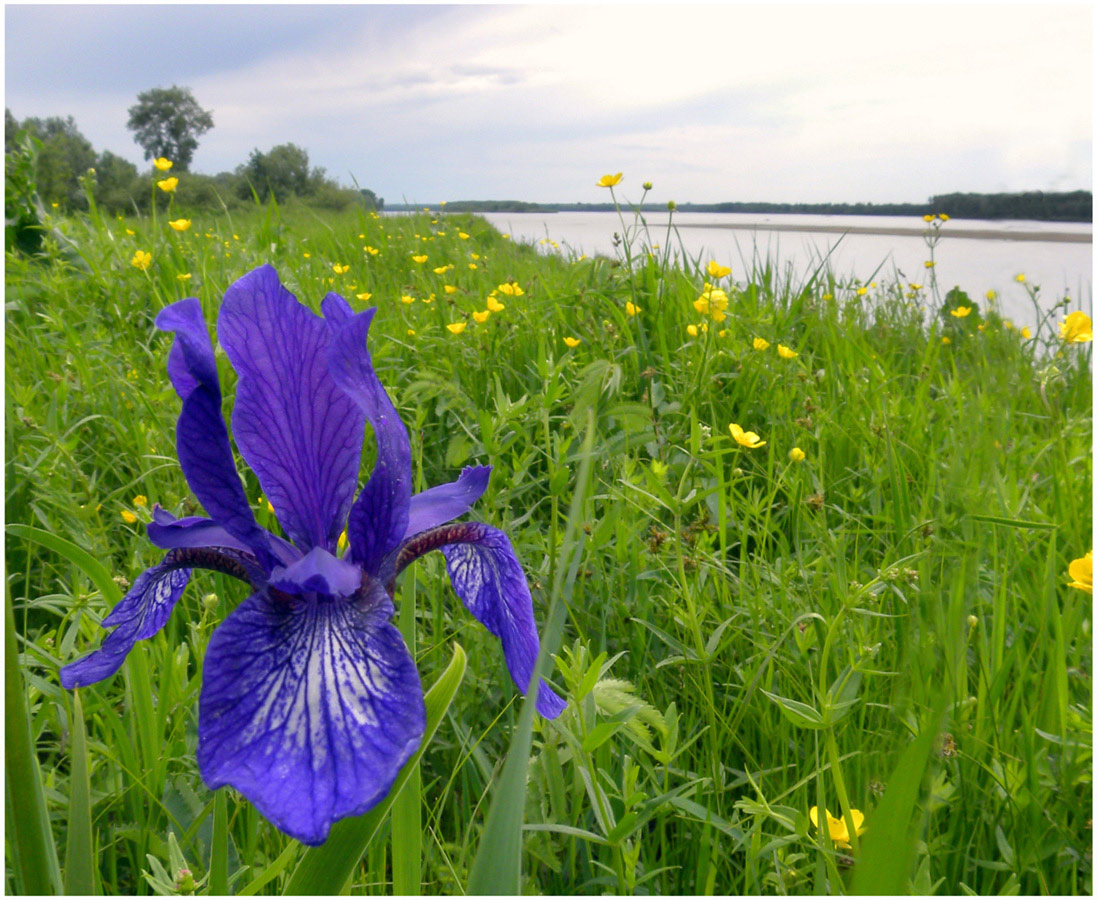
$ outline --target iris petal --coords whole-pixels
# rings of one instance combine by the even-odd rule
[[[230,534],[254,552],[262,564],[268,567],[273,564],[265,531],[256,523],[236,469],[226,427],[221,412],[221,394],[212,344],[204,322],[200,302],[194,298],[187,298],[164,308],[155,319],[157,328],[175,333],[168,366],[169,376],[183,403],[177,426],[177,453],[188,484],[207,512]]]
[[[517,687],[525,694],[529,685],[539,651],[539,640],[534,618],[532,600],[524,573],[508,538],[502,531],[480,523],[463,523],[446,530],[462,537],[460,543],[450,543],[441,547],[454,589],[470,612],[495,635],[500,638],[509,671]],[[554,719],[567,704],[541,679],[536,704],[539,714]]]
[[[426,723],[421,685],[414,663],[398,631],[388,622],[394,607],[376,582],[366,598],[358,602],[321,597],[299,599],[275,592],[259,592],[246,599],[213,633],[206,654],[200,701],[198,759],[203,778],[211,789],[228,784],[240,791],[277,827],[306,844],[322,844],[335,820],[367,811],[386,795],[402,766],[418,747]]]
[[[100,648],[61,669],[61,683],[67,689],[88,685],[110,677],[121,667],[136,641],[152,637],[164,626],[189,580],[191,569],[181,567],[167,556],[165,561],[144,571],[135,581],[132,587],[101,624],[115,629],[103,640]]]
[[[411,454],[407,433],[392,403],[373,369],[366,343],[367,335],[375,310],[371,309],[333,325],[334,336],[330,353],[330,368],[333,379],[365,415],[373,428],[377,445],[377,459],[371,477],[360,493],[351,511],[348,526],[349,558],[374,575],[379,574],[382,559],[401,542],[407,528],[411,491]]]
[[[411,499],[408,522],[404,539],[446,523],[466,513],[485,491],[491,471],[491,466],[466,467],[456,481],[434,487],[415,495]]]
[[[284,569],[277,569],[273,572],[269,583],[273,588],[297,595],[311,592],[343,597],[348,597],[361,587],[362,572],[357,566],[336,557],[319,547],[315,547],[302,558]]]
[[[273,267],[266,265],[250,272],[227,289],[218,322],[219,338],[239,376],[232,421],[236,442],[245,460],[256,474],[287,535],[305,551],[317,545],[333,551],[353,498],[359,469],[365,416],[336,386],[328,372],[329,330],[323,319],[301,304],[281,285]]]
[[[214,520],[202,517],[187,517],[177,519],[157,504],[153,509],[153,521],[146,526],[147,537],[155,545],[163,549],[170,549],[186,547],[226,547],[251,552],[251,548],[231,535]],[[280,537],[266,533],[270,548],[282,565],[290,565],[302,557],[301,552]]]

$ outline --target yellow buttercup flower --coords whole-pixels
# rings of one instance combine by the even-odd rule
[[[993,289],[987,291],[986,296],[987,300],[992,301],[996,300],[997,294]]]
[[[355,295],[357,300],[363,301],[367,301],[373,296],[372,292],[363,292]]]
[[[488,319],[491,314],[491,311],[486,309],[482,311],[474,311],[472,315],[474,319],[478,324],[483,323]]]
[[[1072,561],[1069,565],[1068,570],[1069,576],[1073,579],[1069,586],[1093,594],[1093,572],[1092,551],[1088,551],[1084,557]]]
[[[1027,325],[1021,329],[1020,334],[1023,339],[1027,340],[1031,338],[1032,334],[1030,329]]]
[[[414,262],[421,264],[426,262],[429,257],[425,254],[421,255],[413,255],[412,258]]]
[[[863,296],[867,294],[868,288],[864,286],[861,286],[856,289],[855,293],[859,296]]]
[[[333,272],[338,275],[345,274],[349,269],[349,265],[336,263],[332,265]]]
[[[158,188],[167,193],[171,193],[175,191],[178,184],[178,178],[173,176],[166,179],[157,181],[156,184]]]
[[[501,312],[506,308],[504,304],[500,303],[494,296],[489,296],[486,301],[486,305],[489,311],[494,312]]]
[[[177,280],[184,282],[190,281],[192,277],[191,273],[181,273],[176,276]]]
[[[123,521],[129,524],[137,523],[138,519],[134,513],[127,509],[122,509],[120,514]]]
[[[570,348],[574,348],[581,343],[580,339],[571,336],[567,336],[563,338],[564,343]]]
[[[447,330],[456,335],[461,333],[466,329],[467,323],[465,322],[457,322],[455,323],[451,323],[446,325]]]
[[[416,298],[414,296],[406,294],[400,295],[400,301],[405,304],[408,305],[412,304],[416,302]]]
[[[150,252],[141,250],[137,250],[134,256],[131,260],[131,265],[143,271],[147,270],[151,264],[152,260],[152,256]]]
[[[140,495],[135,496],[132,502],[132,506],[139,508],[146,506],[148,501],[146,495]]]
[[[947,336],[943,336],[941,339],[941,343],[945,345],[948,345],[952,343],[951,339]]]
[[[710,277],[717,278],[724,277],[731,274],[731,268],[720,265],[714,260],[710,260],[707,267],[707,272]]]
[[[614,186],[621,182],[623,175],[624,174],[620,172],[614,175],[607,174],[603,175],[597,183],[597,186],[609,188]]]
[[[173,165],[173,162],[163,157],[160,157],[154,160],[154,165],[157,170],[163,171],[167,171],[171,169]]]
[[[368,253],[370,255],[375,256],[379,254],[379,249],[369,245],[363,247],[364,252]]]
[[[1020,273],[1015,276],[1015,281],[1019,283],[1026,283],[1026,277],[1024,273]]]
[[[779,356],[786,359],[793,359],[799,355],[797,352],[779,343],[777,350]]]
[[[698,312],[704,315],[708,315],[715,321],[723,321],[726,317],[725,311],[729,302],[726,292],[720,289],[709,288],[706,292],[697,298],[693,305]]]
[[[800,447],[793,447],[789,453],[789,459],[794,462],[800,462],[804,460],[806,456],[805,452]]]
[[[753,341],[753,346],[755,350],[764,351],[769,348],[770,344],[768,341],[761,337],[756,337]]]
[[[763,446],[768,442],[760,440],[759,435],[753,432],[746,432],[736,423],[729,424],[729,430],[733,438],[741,445],[750,448],[758,448]]]
[[[1059,332],[1061,339],[1069,343],[1091,342],[1093,338],[1092,329],[1092,322],[1089,316],[1083,312],[1078,310],[1069,314],[1061,324]]]
[[[632,317],[636,316],[640,308],[628,300],[625,305],[625,310],[628,316]]]
[[[935,216],[931,214],[926,214],[923,216],[923,220],[928,223],[932,222],[934,220]]]
[[[969,316],[972,310],[972,307],[960,306],[950,311],[951,316],[958,318],[963,318]]]
[[[463,240],[467,240],[471,237],[469,234],[462,231],[458,232],[459,239]]]
[[[524,293],[523,289],[516,283],[512,282],[508,282],[497,285],[497,290],[504,295],[513,296],[522,296]]]
[[[686,330],[691,337],[697,337],[698,333],[698,329],[695,324],[688,325]]]
[[[444,293],[449,294],[457,293],[458,289],[455,285],[452,285],[447,284],[443,286]]]
[[[183,218],[177,219],[168,223],[171,228],[178,232],[183,232],[189,229],[192,224],[191,220]]]
[[[850,837],[845,818],[835,818],[825,809],[829,833],[832,843],[842,849],[850,849]],[[856,809],[850,809],[850,816],[858,836],[862,835],[866,829],[864,825],[864,814]],[[814,826],[819,830],[818,817],[818,808],[814,805],[809,812],[809,816]]]
[[[934,261],[929,260],[924,262],[924,267],[927,269],[932,269],[935,265]]]

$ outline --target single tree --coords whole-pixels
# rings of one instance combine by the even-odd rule
[[[273,192],[277,201],[283,201],[291,195],[303,196],[310,192],[310,171],[307,151],[291,143],[275,146],[265,154],[256,148],[240,171],[246,180],[243,189],[247,196],[254,190],[261,201],[266,201]]]
[[[187,171],[198,144],[197,138],[213,127],[212,113],[201,108],[188,88],[173,86],[147,90],[138,95],[136,104],[129,109],[128,128],[134,132],[135,140],[144,150],[145,159],[169,158],[178,171]]]

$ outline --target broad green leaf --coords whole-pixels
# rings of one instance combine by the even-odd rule
[[[776,703],[781,711],[793,725],[813,729],[819,729],[825,727],[825,722],[821,714],[813,707],[802,702],[782,697],[764,690],[760,690],[763,694]]]

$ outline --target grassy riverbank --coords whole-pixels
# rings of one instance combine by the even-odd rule
[[[170,337],[152,328],[163,305],[196,295],[212,324],[226,286],[257,265],[273,263],[287,287],[315,310],[329,289],[378,312],[370,337],[374,363],[411,435],[416,489],[452,479],[469,463],[495,467],[475,515],[509,533],[529,575],[540,624],[575,485],[587,421],[594,421],[591,473],[575,527],[583,546],[552,678],[570,707],[556,722],[536,721],[525,808],[524,887],[528,893],[837,893],[847,890],[886,834],[901,886],[922,893],[1091,893],[1091,596],[1068,586],[1067,565],[1092,548],[1092,345],[1061,342],[1057,318],[1025,337],[979,298],[937,297],[932,286],[836,282],[824,272],[779,281],[780,260],[754,272],[707,270],[708,260],[671,259],[663,234],[649,239],[626,213],[621,260],[560,258],[508,240],[479,219],[436,211],[384,217],[266,208],[241,216],[204,216],[175,231],[186,210],[139,221],[58,219],[44,259],[6,259],[6,523],[37,527],[82,548],[124,587],[161,555],[143,535],[152,502],[181,515],[198,513],[174,456],[178,401],[165,372]],[[198,573],[163,633],[137,647],[120,675],[82,691],[79,720],[57,669],[100,643],[109,596],[78,563],[23,531],[7,537],[7,575],[44,805],[62,876],[109,893],[151,892],[157,865],[172,869],[170,834],[197,880],[224,857],[237,890],[280,891],[301,849],[230,792],[222,827],[193,756],[202,661],[210,633],[247,591],[226,577]],[[354,876],[353,893],[460,892],[466,884],[519,708],[496,641],[458,607],[439,559],[426,558],[397,585],[397,605],[415,603],[417,668],[430,685],[460,642],[470,657],[464,685],[423,759],[419,783],[422,836],[411,876],[393,861],[387,822]],[[865,812],[867,830],[855,847],[834,846],[809,820],[814,807]],[[26,887],[18,847],[9,839],[7,890]],[[153,704],[142,708],[133,683],[150,672]],[[222,389],[231,399],[236,378],[220,354]],[[248,471],[245,488],[264,522],[257,482]],[[734,440],[731,423],[759,438]]]

